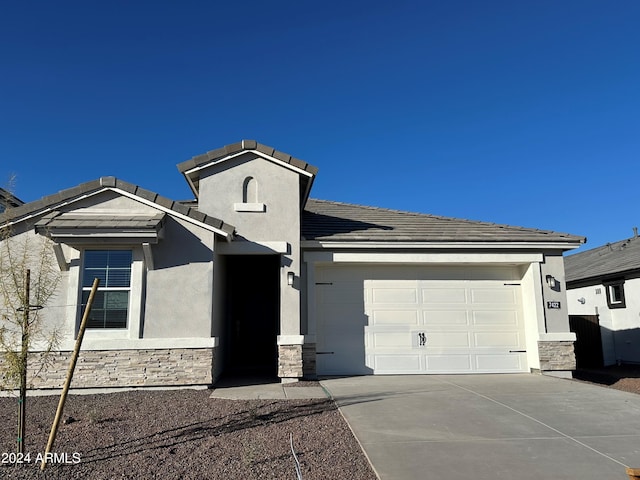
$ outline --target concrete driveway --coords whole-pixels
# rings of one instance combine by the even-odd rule
[[[407,376],[367,376],[323,380],[322,384],[334,398],[381,479],[512,480],[554,479],[589,480],[628,479],[624,467],[640,467],[640,396],[607,388],[539,375],[519,374],[515,375]]]

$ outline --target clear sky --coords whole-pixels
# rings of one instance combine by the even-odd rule
[[[174,165],[199,154],[242,139],[253,139],[307,161],[320,169],[312,197],[566,232],[588,237],[587,249],[632,236],[632,226],[640,226],[638,195],[640,136],[640,2],[635,0],[595,1],[588,0],[306,1],[301,0],[237,1],[49,1],[4,1],[0,9],[0,185],[15,174],[14,193],[26,202],[110,174],[176,200],[193,196]]]

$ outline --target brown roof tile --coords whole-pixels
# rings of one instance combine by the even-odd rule
[[[305,240],[364,242],[454,242],[458,243],[473,242],[502,242],[565,243],[570,247],[585,241],[584,237],[549,231],[416,213],[313,199],[309,199],[302,217],[302,235]]]
[[[604,277],[610,277],[627,272],[640,269],[640,237],[634,237],[619,241],[564,257],[566,281],[571,282],[583,281],[590,279],[598,280]]]
[[[104,188],[118,188],[169,209],[177,213],[183,214],[197,221],[223,231],[232,236],[236,228],[219,219],[197,212],[189,207],[132,184],[113,177],[102,177],[99,179],[84,183],[72,188],[47,196],[35,201],[24,204],[0,215],[0,224],[9,221],[19,221],[23,218],[32,215],[37,215],[43,211],[54,210],[60,203],[71,201],[82,196]]]

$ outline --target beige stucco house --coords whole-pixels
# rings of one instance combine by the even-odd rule
[[[51,305],[42,312],[50,324],[60,326],[65,335],[55,362],[36,387],[60,387],[88,291],[95,276],[102,282],[73,382],[78,387],[112,386],[211,385],[222,373],[277,374],[284,382],[315,375],[545,372],[568,374],[575,366],[564,288],[563,252],[578,247],[585,239],[568,234],[311,199],[310,194],[318,170],[312,165],[256,142],[246,140],[200,155],[177,166],[196,196],[191,202],[176,202],[113,177],[104,177],[8,210],[0,220],[13,224],[13,242],[25,237],[50,241],[63,280]]]

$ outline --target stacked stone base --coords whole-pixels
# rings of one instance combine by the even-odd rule
[[[214,348],[180,348],[176,349],[110,350],[97,350],[81,351],[76,365],[71,388],[156,387],[198,385],[211,385],[213,381],[212,375],[215,358]],[[29,356],[28,365],[30,388],[44,389],[49,388],[63,388],[73,352],[55,352],[49,355],[48,365],[42,366],[42,354],[36,353]],[[39,371],[39,376],[33,376]]]
[[[575,370],[576,366],[576,362],[573,341],[539,341],[538,345],[541,371],[568,371]]]
[[[317,378],[316,365],[316,343],[305,343],[302,348],[303,370],[303,374],[304,378],[311,379]]]
[[[303,376],[303,345],[278,345],[278,376],[282,379],[297,379]]]

